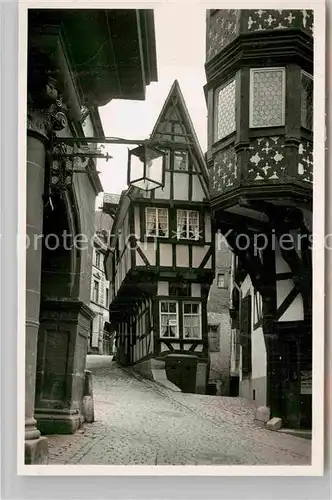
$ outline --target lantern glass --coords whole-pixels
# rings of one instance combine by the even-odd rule
[[[132,150],[128,150],[128,184],[143,190],[149,191],[164,186],[165,158],[165,153],[155,148],[153,148],[144,144]]]

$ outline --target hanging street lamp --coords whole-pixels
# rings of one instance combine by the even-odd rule
[[[53,142],[50,154],[51,159],[50,186],[51,190],[61,190],[68,189],[72,183],[74,173],[88,173],[88,168],[91,158],[99,158],[107,161],[112,158],[108,153],[104,154],[102,150],[105,144],[128,145],[136,145],[137,147],[133,149],[128,149],[128,169],[127,174],[128,186],[132,186],[145,191],[150,191],[164,186],[165,177],[166,157],[165,152],[155,147],[153,141],[149,140],[130,140],[112,137],[111,138],[101,137],[53,137]]]
[[[164,186],[165,174],[165,164],[166,156],[165,152],[149,145],[148,142],[146,142],[134,149],[128,150],[128,170],[127,181],[128,185],[147,191],[150,191]]]

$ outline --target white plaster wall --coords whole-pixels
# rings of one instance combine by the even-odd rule
[[[174,199],[179,200],[188,200],[189,190],[189,175],[185,173],[175,173],[173,174],[174,178],[173,183],[174,195]]]
[[[163,188],[157,188],[155,191],[155,199],[170,199],[171,195],[170,190],[170,172],[166,172],[165,175],[165,184]]]
[[[178,244],[176,247],[176,266],[179,267],[189,267],[189,249],[187,245]]]
[[[137,239],[141,238],[141,234],[140,219],[140,210],[138,206],[135,206],[134,209],[134,219],[135,235]]]
[[[149,242],[143,241],[145,242],[137,242],[137,245],[140,247],[142,251],[146,256],[151,266],[155,266],[156,264],[156,244],[153,242]]]
[[[193,175],[192,178],[192,200],[195,201],[203,201],[203,200],[205,196],[201,183],[201,182],[198,175]]]
[[[192,264],[194,268],[195,268],[199,267],[204,257],[208,251],[210,247],[211,246],[205,245],[204,247],[194,246],[192,248]]]
[[[240,389],[240,395],[252,400],[254,392],[255,390],[255,404],[258,406],[262,406],[266,405],[266,373],[267,361],[266,350],[262,326],[254,330],[254,324],[257,320],[256,315],[256,310],[254,292],[254,288],[248,275],[241,286],[241,293],[243,298],[249,292],[251,296],[251,307],[252,311],[251,322],[251,344],[252,372],[250,378],[243,378],[242,373],[242,349],[240,346],[240,360],[239,367]]]
[[[276,268],[276,273],[286,273],[291,271],[290,267],[289,266],[282,257],[281,254],[280,248],[278,244],[279,243],[276,243],[275,248]]]
[[[299,293],[279,320],[280,321],[290,321],[303,320],[304,315],[303,306],[303,302],[302,298]],[[277,289],[277,307],[279,307],[287,296],[289,292],[293,289],[294,285],[293,280],[279,280],[276,287]]]
[[[209,213],[205,213],[204,221],[205,227],[205,240],[206,242],[210,242],[212,241],[211,222],[211,214]]]
[[[160,281],[158,283],[157,294],[160,295],[164,296],[168,296],[169,292],[169,284],[168,282]]]
[[[266,377],[266,362],[267,364],[266,350],[262,327],[260,327],[253,331],[252,332],[252,377],[253,379],[257,378]]]
[[[172,266],[172,245],[170,244],[165,244],[161,243],[160,246],[160,265],[163,266]]]

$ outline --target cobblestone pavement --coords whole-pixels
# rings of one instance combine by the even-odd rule
[[[93,373],[95,420],[94,424],[85,424],[83,429],[73,435],[49,436],[49,464],[64,464],[133,465],[137,464],[152,465],[300,465],[310,464],[311,442],[305,439],[273,432],[256,426],[254,422],[254,408],[244,399],[177,393],[163,387],[119,367],[108,356],[88,356],[87,366]]]

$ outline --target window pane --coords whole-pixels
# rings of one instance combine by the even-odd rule
[[[279,69],[271,69],[253,70],[251,73],[251,120],[250,127],[261,127],[280,126],[284,125],[284,68]]]
[[[176,304],[174,303],[169,303],[169,312],[172,313],[176,313]]]
[[[192,309],[192,313],[194,314],[198,314],[199,310],[199,305],[197,304],[193,304],[191,305]]]
[[[312,76],[306,73],[302,72],[301,81],[302,79],[301,92],[301,125],[309,130],[313,130],[313,80]]]
[[[167,312],[168,310],[168,303],[162,302],[161,303],[161,312]]]
[[[184,304],[184,314],[190,314],[191,312],[191,304]]]
[[[199,240],[199,214],[197,211],[179,210],[177,212],[177,235],[178,239],[192,239]]]
[[[187,171],[188,169],[188,159],[187,152],[185,151],[183,152],[178,151],[174,152],[174,170],[178,170]]]
[[[236,127],[235,118],[235,80],[233,80],[222,88],[219,91],[217,95],[216,112],[216,116],[215,120],[216,124],[216,135],[215,140],[217,141],[235,131]]]

